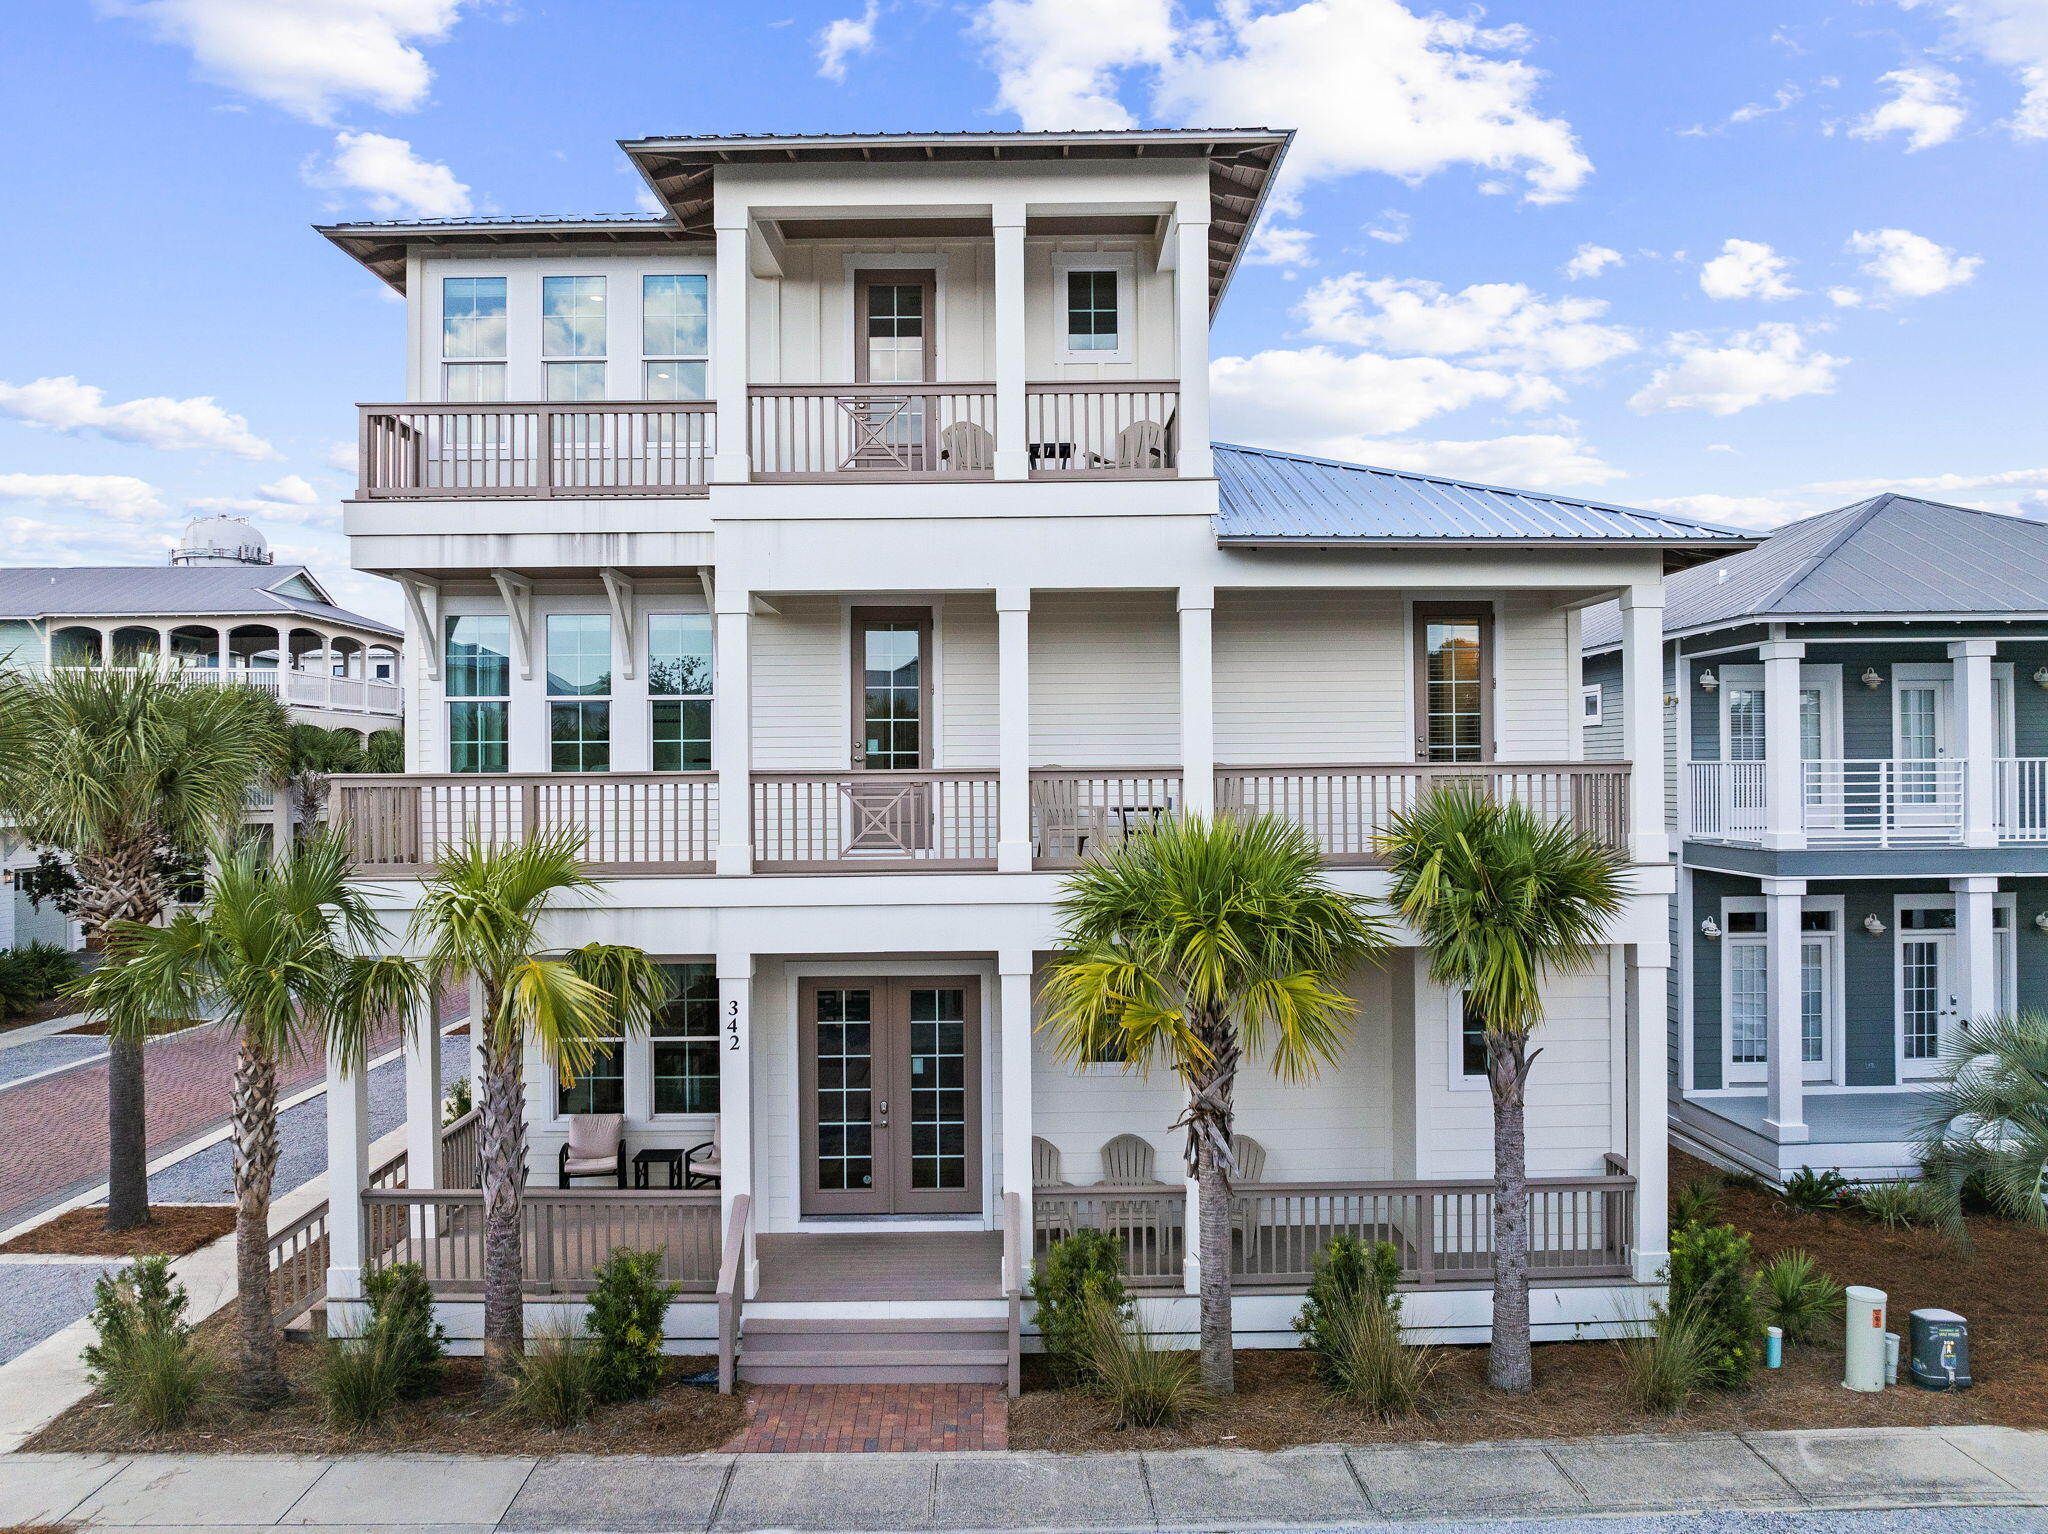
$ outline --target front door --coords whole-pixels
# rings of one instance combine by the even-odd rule
[[[981,1210],[979,982],[971,977],[903,978],[805,979],[799,993],[803,1179],[801,1210],[806,1215],[975,1214]]]
[[[1908,909],[1902,912],[1897,945],[1897,1005],[1902,1075],[1909,1078],[1937,1075],[1943,1047],[1960,1022],[1955,985],[1955,934],[1952,928],[1954,911]],[[1944,921],[1950,924],[1946,930],[1933,924]]]
[[[856,381],[873,387],[841,402],[853,420],[853,451],[844,467],[889,472],[918,472],[934,467],[927,391],[916,386],[930,383],[935,375],[935,274],[932,270],[862,271],[856,277],[855,349]]]
[[[893,775],[850,782],[845,788],[847,819],[842,849],[847,853],[889,857],[927,853],[932,846],[932,789],[928,778],[892,774],[913,774],[930,766],[931,620],[930,609],[861,608],[852,612],[853,737],[849,759],[857,773]]]
[[[1897,684],[1894,690],[1894,748],[1896,783],[1897,823],[1904,826],[1947,826],[1960,811],[1958,794],[1943,764],[1953,755],[1951,680],[1913,675],[1914,667],[1896,667]]]

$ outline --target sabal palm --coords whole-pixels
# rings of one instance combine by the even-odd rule
[[[2001,1215],[2039,1227],[2048,1226],[2048,1013],[2035,1011],[1974,1021],[1944,1050],[1940,1077],[1922,1105],[1920,1159],[1931,1181],[1944,1192],[1953,1223],[1960,1229],[1960,1195],[1963,1184],[1972,1178]]]
[[[479,1146],[484,1214],[484,1346],[487,1370],[495,1388],[509,1388],[525,1350],[520,1222],[526,1168],[524,1058],[529,1043],[537,1044],[565,1079],[590,1068],[600,1041],[643,1028],[663,994],[663,973],[637,948],[599,943],[568,951],[544,949],[539,938],[543,917],[565,899],[593,895],[599,886],[583,869],[580,836],[557,834],[504,846],[465,845],[443,852],[438,874],[425,886],[413,919],[412,934],[436,975],[467,975],[476,982],[482,1003],[470,1026],[480,1031]]]
[[[317,1048],[360,1070],[373,1032],[384,1019],[415,1017],[424,984],[420,968],[401,958],[365,956],[383,930],[360,892],[348,885],[349,861],[338,839],[322,836],[299,843],[282,862],[247,844],[217,853],[200,912],[182,911],[163,928],[123,922],[108,931],[107,962],[86,981],[82,993],[101,1015],[125,1025],[164,1015],[214,1014],[238,1039],[232,1103],[237,1250],[237,1333],[241,1392],[259,1403],[282,1396],[269,1271],[269,1210],[278,1155],[279,1066]]]
[[[1186,1086],[1187,1159],[1198,1185],[1202,1365],[1205,1385],[1218,1393],[1231,1390],[1231,1210],[1233,1091],[1240,1062],[1249,1055],[1288,1080],[1311,1076],[1338,1051],[1353,1003],[1341,988],[1357,966],[1385,949],[1384,935],[1362,899],[1337,890],[1323,878],[1318,849],[1302,829],[1274,819],[1174,819],[1091,858],[1069,878],[1060,908],[1062,954],[1044,989],[1044,1026],[1061,1056],[1077,1062],[1119,1057],[1138,1070],[1164,1062]]]
[[[152,922],[171,901],[164,853],[197,851],[240,826],[250,788],[275,780],[284,762],[285,712],[276,699],[252,689],[185,687],[149,669],[89,668],[18,683],[0,692],[0,805],[24,842],[68,854],[77,883],[76,913],[93,942],[115,921]],[[148,1220],[144,1094],[144,1026],[114,1029],[109,1043],[109,1230],[125,1230]]]
[[[327,728],[298,722],[289,727],[287,739],[288,760],[284,786],[290,797],[299,835],[312,834],[329,794],[329,778],[332,774],[366,771],[366,751],[364,741],[353,730]]]
[[[1542,819],[1524,806],[1465,789],[1439,788],[1390,821],[1379,842],[1393,874],[1389,900],[1429,953],[1431,979],[1463,996],[1484,1029],[1494,1119],[1495,1187],[1493,1202],[1494,1296],[1488,1379],[1496,1388],[1520,1393],[1532,1388],[1528,1286],[1530,1226],[1526,1179],[1525,1102],[1533,1033],[1543,1017],[1545,976],[1589,969],[1598,956],[1607,926],[1622,905],[1625,855],[1567,822]]]

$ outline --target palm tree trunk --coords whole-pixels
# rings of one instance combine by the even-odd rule
[[[131,1230],[149,1222],[147,1133],[145,1109],[145,1041],[115,1036],[109,1040],[108,1075],[108,1176],[109,1192],[105,1228],[113,1232]]]
[[[1209,1050],[1207,1059],[1189,1074],[1190,1101],[1186,1116],[1190,1151],[1198,1192],[1198,1226],[1200,1338],[1203,1384],[1213,1395],[1234,1393],[1231,1185],[1234,1078],[1239,1056],[1235,1031],[1226,1020],[1210,1018],[1198,1023],[1196,1033]]]
[[[1494,1290],[1487,1380],[1492,1387],[1509,1393],[1527,1393],[1533,1389],[1529,1295],[1530,1219],[1526,1167],[1525,1089],[1530,1062],[1526,1037],[1489,1032],[1487,1036],[1489,1075],[1494,1112],[1495,1182],[1493,1202]]]
[[[278,1081],[275,1057],[245,1036],[238,1053],[233,1092],[234,1180],[236,1203],[238,1393],[252,1405],[269,1406],[288,1393],[278,1360],[278,1340],[272,1303],[268,1226],[271,1196],[278,1155]]]
[[[484,987],[482,1015],[471,1019],[471,1027],[484,1029],[480,1110],[480,1152],[484,1221],[484,1353],[489,1386],[495,1393],[510,1389],[524,1354],[521,1212],[526,1163],[522,1057],[518,1040],[502,1040],[493,1024],[500,1000],[495,986]]]

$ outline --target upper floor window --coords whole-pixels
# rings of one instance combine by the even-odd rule
[[[1098,256],[1055,256],[1054,261],[1054,295],[1058,360],[1073,363],[1127,362],[1131,360],[1131,327],[1128,309],[1135,274],[1129,263],[1118,258]]]
[[[448,697],[450,771],[458,773],[502,773],[508,770],[510,665],[509,654],[509,620],[506,616],[472,615],[447,618],[445,628],[445,690]]]
[[[1489,608],[1418,604],[1415,611],[1417,754],[1420,761],[1473,762],[1489,759],[1492,743],[1490,712],[1492,615]]]
[[[543,277],[542,282],[542,353],[544,358],[603,358],[607,355],[606,278],[600,275]],[[603,399],[605,392],[604,362],[549,361],[543,362],[547,397],[551,400],[575,401]]]
[[[506,279],[502,277],[443,278],[442,348],[445,394],[450,401],[493,401],[505,399],[506,317]]]
[[[1116,351],[1119,347],[1118,273],[1112,270],[1096,271],[1070,271],[1067,275],[1067,347],[1074,351]]]
[[[708,280],[704,275],[652,274],[643,276],[641,316],[644,396],[650,400],[700,400],[706,398],[708,335]]]
[[[878,272],[865,271],[858,282],[857,349],[857,382],[927,382],[934,374],[934,338],[933,324],[935,273],[928,271]]]
[[[712,621],[707,614],[655,614],[648,617],[648,685],[653,771],[703,771],[711,767],[712,649]]]
[[[606,614],[551,614],[547,620],[547,691],[551,700],[549,708],[551,770],[559,772],[608,771],[612,666],[610,619]]]

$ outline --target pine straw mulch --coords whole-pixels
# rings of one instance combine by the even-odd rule
[[[53,1255],[128,1258],[146,1255],[183,1256],[234,1231],[236,1210],[230,1205],[156,1203],[151,1206],[151,1219],[143,1225],[120,1233],[105,1230],[105,1206],[89,1206],[71,1210],[41,1224],[0,1246],[0,1255]]]

